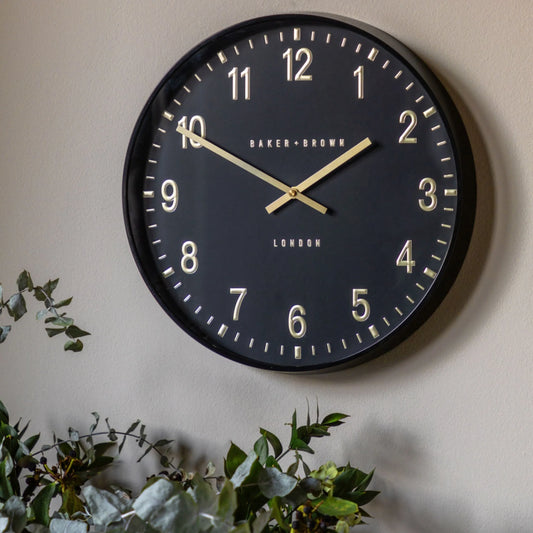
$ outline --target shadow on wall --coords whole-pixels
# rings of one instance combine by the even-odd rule
[[[371,486],[382,492],[368,507],[368,511],[376,518],[368,521],[369,525],[359,528],[362,533],[469,533],[473,531],[469,524],[469,510],[461,500],[463,496],[459,488],[446,499],[440,495],[432,501],[431,493],[423,489],[424,472],[426,471],[424,450],[419,446],[417,438],[406,431],[392,430],[386,427],[368,426],[360,431],[365,438],[356,444],[358,459],[369,457],[371,463],[379,465]]]

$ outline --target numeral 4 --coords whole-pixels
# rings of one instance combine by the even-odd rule
[[[407,240],[396,260],[396,265],[400,267],[405,267],[408,273],[413,273],[413,268],[416,264],[415,260],[413,259],[412,240]]]

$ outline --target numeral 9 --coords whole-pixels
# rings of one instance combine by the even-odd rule
[[[161,205],[164,211],[168,213],[172,213],[176,210],[178,203],[178,187],[175,181],[170,179],[166,179],[162,184],[161,189],[161,195],[164,201]]]

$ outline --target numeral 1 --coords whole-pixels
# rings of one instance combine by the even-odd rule
[[[354,72],[354,77],[358,78],[357,79],[357,99],[362,100],[360,99],[364,99],[364,68],[363,66],[359,66]]]

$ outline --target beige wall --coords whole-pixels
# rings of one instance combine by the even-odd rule
[[[93,409],[125,426],[139,416],[152,428],[194,445],[196,455],[221,456],[231,437],[244,447],[252,444],[258,424],[281,433],[294,407],[303,411],[318,398],[323,411],[336,410],[352,414],[351,422],[337,431],[339,438],[320,442],[321,454],[377,470],[376,486],[384,491],[373,510],[379,519],[360,531],[406,533],[512,533],[532,531],[533,427],[533,319],[532,304],[533,216],[532,45],[533,3],[527,0],[305,0],[43,1],[1,0],[0,13],[0,280],[9,291],[21,269],[28,268],[39,282],[60,275],[59,296],[76,296],[71,310],[81,326],[93,332],[80,355],[64,354],[59,340],[46,341],[41,325],[28,316],[0,349],[0,396],[15,417],[32,418],[32,427],[60,431],[70,425],[88,427]],[[478,167],[479,209],[472,247],[458,281],[437,313],[414,336],[392,352],[364,366],[324,376],[287,376],[251,369],[218,357],[192,341],[164,314],[143,283],[128,248],[121,213],[122,166],[132,127],[147,97],[168,69],[193,45],[226,26],[259,15],[302,10],[340,14],[378,26],[409,45],[445,79],[466,119]]]

